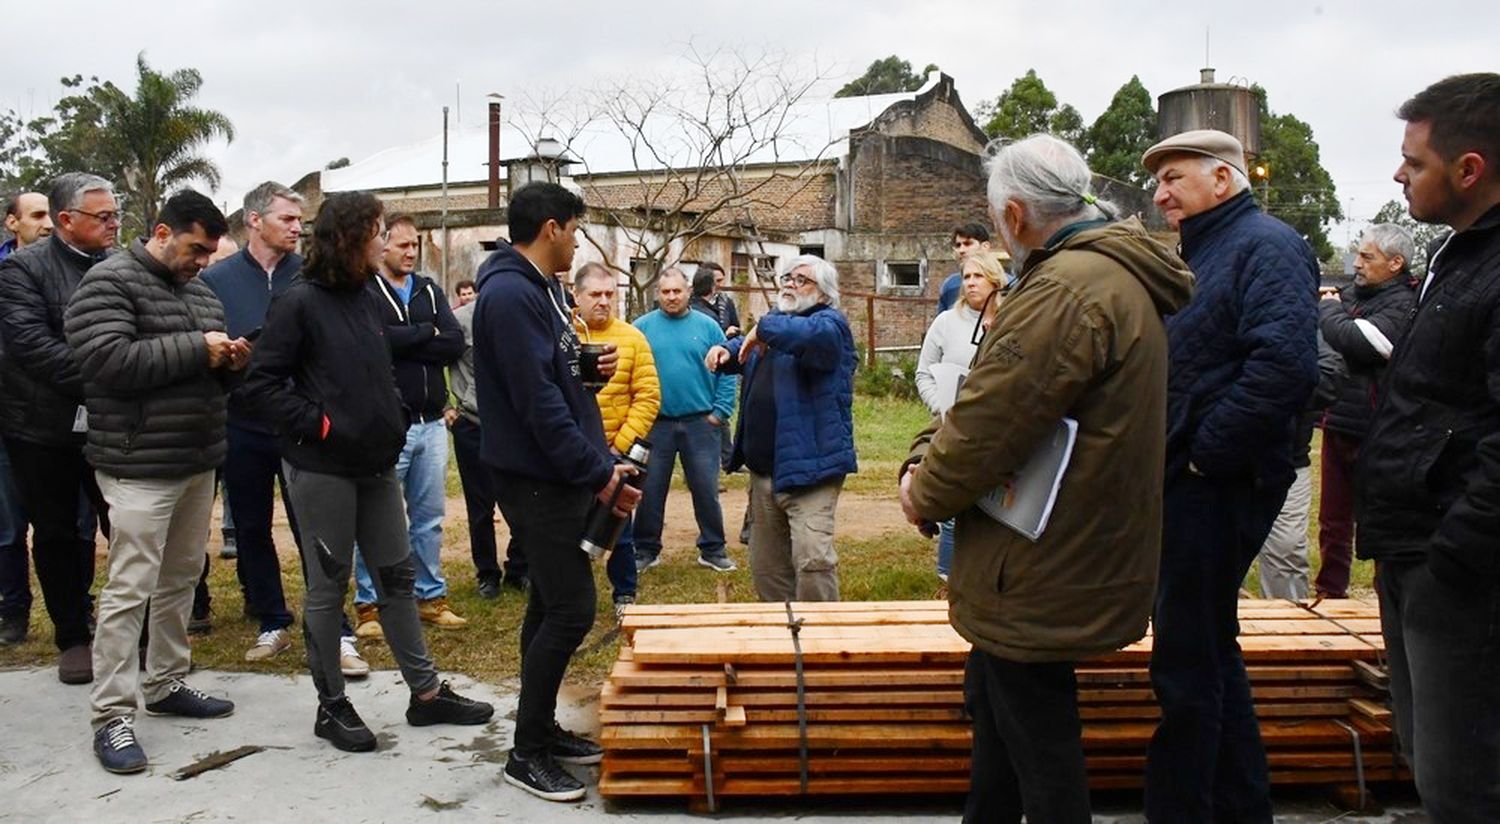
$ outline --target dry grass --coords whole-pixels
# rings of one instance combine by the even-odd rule
[[[928,416],[918,403],[858,397],[855,410],[860,472],[846,482],[846,503],[859,508],[861,523],[842,522],[838,541],[842,596],[848,600],[887,600],[931,598],[938,583],[932,571],[934,546],[901,523],[895,499],[895,477],[912,435],[927,423]],[[518,638],[525,598],[508,589],[494,602],[477,597],[456,471],[449,470],[450,517],[445,533],[444,566],[454,610],[469,620],[469,627],[456,631],[429,630],[426,637],[439,667],[494,683],[514,678],[518,668]],[[293,650],[269,662],[248,665],[241,656],[254,643],[257,625],[240,617],[243,607],[233,563],[214,558],[209,580],[213,597],[214,631],[194,642],[194,659],[199,666],[215,669],[289,673],[304,672],[300,638]],[[715,602],[722,579],[730,601],[755,599],[743,551],[732,544],[732,553],[742,562],[740,571],[717,575],[697,565],[690,538],[692,520],[677,515],[678,541],[669,543],[662,564],[641,576],[639,598],[654,603]],[[595,566],[600,618],[569,673],[573,681],[587,684],[599,682],[617,650],[609,586],[601,564]],[[33,581],[36,604],[33,610],[30,640],[16,647],[0,648],[0,666],[51,665],[55,659],[50,628],[37,586]],[[295,613],[304,588],[284,525],[278,532],[278,546],[282,547],[283,585]],[[740,520],[744,475],[725,477],[725,519],[732,537]],[[384,670],[395,666],[383,643],[360,644],[371,665]],[[1354,591],[1368,594],[1372,571],[1370,562],[1355,563]],[[1315,459],[1313,520],[1309,532],[1310,546],[1316,547],[1317,468]],[[1246,587],[1259,591],[1253,566]],[[216,528],[208,550],[216,554],[219,547]],[[99,567],[101,585],[106,563],[101,551]]]

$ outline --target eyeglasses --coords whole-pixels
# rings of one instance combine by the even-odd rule
[[[89,212],[85,210],[73,208],[64,210],[66,211],[89,216],[103,224],[119,223],[121,212],[117,211]]]
[[[780,281],[781,285],[792,285],[799,289],[816,282],[815,280],[799,274],[785,274],[780,277]]]

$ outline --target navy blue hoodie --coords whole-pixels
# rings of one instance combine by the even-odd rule
[[[579,377],[578,342],[564,294],[556,278],[542,276],[537,267],[507,243],[503,241],[479,268],[477,280],[479,294],[474,315],[474,353],[477,394],[481,420],[481,458],[498,471],[549,482],[583,486],[593,493],[605,487],[611,478],[613,463],[605,438],[596,399],[585,390]]]
[[[248,247],[203,270],[199,278],[216,294],[224,308],[227,333],[230,338],[238,338],[259,329],[264,325],[272,298],[283,293],[299,276],[304,262],[299,254],[289,253],[282,257],[269,279],[263,267],[251,256]],[[241,386],[230,394],[228,404],[228,420],[231,425],[269,434],[273,428],[249,412]]]

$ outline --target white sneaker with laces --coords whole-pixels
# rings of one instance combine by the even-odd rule
[[[363,678],[370,674],[371,669],[368,663],[360,654],[355,643],[355,638],[348,636],[340,636],[340,666],[343,676],[347,678]]]
[[[291,640],[288,633],[285,629],[277,629],[260,633],[255,644],[245,653],[244,658],[247,662],[254,662],[267,660],[278,655],[291,647]]]

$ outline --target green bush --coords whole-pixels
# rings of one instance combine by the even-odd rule
[[[860,352],[860,367],[856,374],[855,389],[857,393],[877,397],[907,400],[919,400],[914,380],[916,355],[904,353],[878,355],[873,366],[868,363],[861,347]]]

